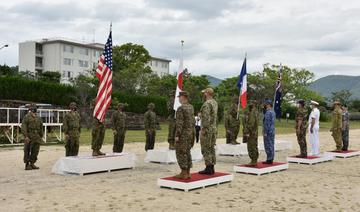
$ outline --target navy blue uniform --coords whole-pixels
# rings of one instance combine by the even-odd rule
[[[265,151],[267,155],[267,161],[273,161],[274,159],[274,155],[275,151],[274,149],[275,129],[275,114],[273,110],[271,109],[267,109],[264,115],[263,122],[263,127],[264,145]]]

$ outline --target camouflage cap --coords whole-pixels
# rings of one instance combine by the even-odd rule
[[[120,103],[116,106],[119,108],[124,109],[126,106],[126,104],[124,103]]]
[[[215,94],[214,93],[214,92],[213,88],[209,87],[207,88],[203,90],[202,89],[202,93],[207,93],[211,95]]]
[[[270,99],[266,99],[264,102],[264,105],[272,105],[272,101]]]
[[[155,104],[153,103],[149,103],[148,105],[148,109],[154,109],[155,108]]]
[[[32,103],[27,107],[31,110],[32,109],[37,109],[37,105],[33,103]]]
[[[183,96],[188,97],[188,92],[184,91],[181,91],[178,96],[178,97]]]
[[[301,99],[300,99],[296,102],[300,104],[305,104],[305,100]]]
[[[333,105],[341,105],[341,102],[339,100],[335,100],[333,103]]]
[[[70,108],[76,108],[77,106],[78,105],[74,102],[71,102],[69,105]]]

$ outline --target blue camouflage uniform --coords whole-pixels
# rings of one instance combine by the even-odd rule
[[[275,153],[274,149],[275,129],[275,114],[273,110],[271,109],[267,109],[265,112],[263,120],[263,129],[264,141],[264,145],[265,151],[267,155],[267,161],[273,161],[274,159],[274,153]]]

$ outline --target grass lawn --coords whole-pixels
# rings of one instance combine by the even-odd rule
[[[287,123],[285,119],[280,121],[282,122],[276,121],[276,134],[291,134],[296,132],[294,128],[295,124],[295,120],[289,120]],[[125,142],[145,142],[145,134],[144,130],[128,130],[126,133]],[[161,123],[161,130],[158,130],[156,136],[156,142],[163,142],[167,141],[168,127],[167,123]],[[91,141],[91,129],[82,129],[80,140],[81,145],[90,145]],[[111,129],[107,129],[105,136],[104,144],[113,144],[113,137]],[[331,122],[321,122],[320,125],[320,131],[329,131],[331,126]],[[219,124],[218,133],[218,138],[225,138],[225,129],[223,124]],[[360,129],[360,121],[353,121],[350,123],[351,129]],[[262,128],[260,125],[259,130],[260,136],[261,134]],[[241,137],[242,135],[241,131],[239,137]]]

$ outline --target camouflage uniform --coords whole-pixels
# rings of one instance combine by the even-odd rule
[[[217,133],[217,116],[218,106],[217,102],[213,99],[209,99],[202,105],[201,109],[202,131],[200,139],[201,147],[202,154],[203,154],[206,166],[211,166],[216,164],[216,160],[215,149]]]
[[[342,111],[339,107],[335,107],[332,117],[332,125],[331,132],[336,144],[336,149],[337,151],[341,151],[342,149]]]
[[[305,157],[307,156],[307,145],[306,140],[307,122],[307,111],[304,107],[300,107],[297,111],[295,120],[296,122],[296,126],[295,126],[298,143],[300,147],[300,156]],[[299,122],[301,122],[300,126],[299,123]]]
[[[120,103],[118,107],[119,109],[113,113],[111,118],[112,126],[114,133],[114,139],[113,152],[116,152],[121,153],[123,150],[125,136],[126,130],[126,115],[124,111],[123,113],[123,109],[125,105]]]
[[[154,111],[153,111],[155,106],[153,105],[155,104],[151,103],[148,106],[149,110],[144,114],[144,122],[145,128],[146,140],[145,151],[149,150],[154,149],[155,140],[156,132],[156,115]]]
[[[180,139],[175,143],[176,155],[178,163],[181,169],[187,170],[191,168],[192,166],[191,149],[194,145],[195,133],[195,127],[194,110],[192,105],[188,103],[181,105],[178,109],[176,113],[176,136]]]
[[[343,125],[342,132],[342,136],[343,146],[342,150],[345,151],[349,150],[348,149],[349,143],[349,113],[346,111],[345,111],[342,116]]]
[[[30,109],[31,110],[35,111],[35,112],[29,112],[23,119],[21,127],[21,130],[25,138],[24,147],[24,156],[23,160],[26,165],[25,169],[27,170],[34,169],[39,169],[33,164],[37,161],[37,157],[39,153],[41,140],[43,136],[43,125],[42,121],[40,117],[36,115],[36,110],[36,106],[32,105],[31,104]]]
[[[169,115],[167,120],[168,120],[169,123],[168,136],[169,149],[174,149],[175,136],[176,126],[175,127],[176,121],[175,117],[174,102],[174,97],[172,96],[170,100],[167,103],[168,111]]]
[[[238,107],[237,104],[233,103],[232,103],[226,115],[225,120],[226,138],[226,143],[237,144],[238,144],[236,141],[240,128],[240,121],[237,117],[237,111]]]
[[[66,114],[63,121],[63,126],[64,132],[67,137],[65,145],[65,151],[66,149],[65,155],[68,156],[77,156],[79,151],[79,139],[81,130],[80,121],[80,116],[78,112],[72,110]],[[74,107],[74,104],[71,104],[70,107]]]
[[[256,165],[259,156],[258,145],[258,131],[259,119],[259,115],[255,106],[254,102],[253,108],[251,108],[247,115],[244,119],[244,131],[243,129],[244,136],[246,135],[247,142],[247,146],[248,154],[251,160],[251,165]]]
[[[99,121],[98,119],[94,118],[93,117],[92,140],[92,150],[95,152],[99,152],[102,147],[103,141],[104,141],[105,131],[105,124]]]

